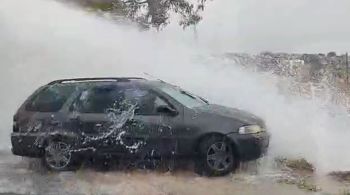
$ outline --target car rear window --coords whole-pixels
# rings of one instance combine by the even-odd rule
[[[46,87],[32,97],[28,103],[26,105],[26,110],[28,111],[43,112],[56,112],[60,110],[68,98],[73,92],[75,90],[75,86],[73,85],[61,84],[63,85],[57,84],[55,85],[51,85]]]

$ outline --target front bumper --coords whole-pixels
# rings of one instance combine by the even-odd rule
[[[248,161],[257,159],[261,157],[265,154],[266,154],[268,149],[270,138],[270,134],[266,132],[259,132],[261,133],[253,134],[242,134],[234,133],[227,135],[231,141],[235,146],[236,152],[238,156],[241,161]]]

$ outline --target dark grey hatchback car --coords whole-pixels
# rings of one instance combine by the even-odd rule
[[[195,160],[197,169],[202,173],[212,177],[226,174],[234,170],[239,162],[257,159],[266,153],[269,143],[269,133],[266,131],[264,121],[253,115],[237,109],[211,104],[204,99],[163,81],[152,81],[141,78],[80,78],[54,81],[40,88],[25,101],[14,116],[13,129],[11,136],[13,154],[23,156],[42,158],[43,161],[48,168],[58,171],[73,169],[85,159],[100,156],[108,156],[115,159],[127,158],[136,159],[141,159],[153,165],[164,159],[183,157],[189,157]]]

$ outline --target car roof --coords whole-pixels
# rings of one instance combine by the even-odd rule
[[[136,85],[154,88],[157,88],[163,85],[172,85],[161,80],[149,80],[144,78],[138,77],[94,77],[92,78],[82,78],[62,79],[53,81],[47,84],[50,86],[51,85],[84,85],[88,84],[99,85],[99,86],[104,85],[114,85],[114,84],[118,85],[122,84],[123,85]]]
[[[80,78],[64,79],[56,80],[49,83],[47,84],[50,85],[58,84],[73,83],[82,83],[101,82],[131,82],[137,80],[146,80],[145,78],[137,77],[95,77],[91,78]]]

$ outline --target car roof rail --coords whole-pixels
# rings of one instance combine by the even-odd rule
[[[49,83],[48,85],[59,84],[64,83],[81,82],[98,81],[106,81],[123,82],[128,82],[132,80],[146,80],[145,78],[137,77],[94,77],[92,78],[82,78],[64,79],[56,80]]]

